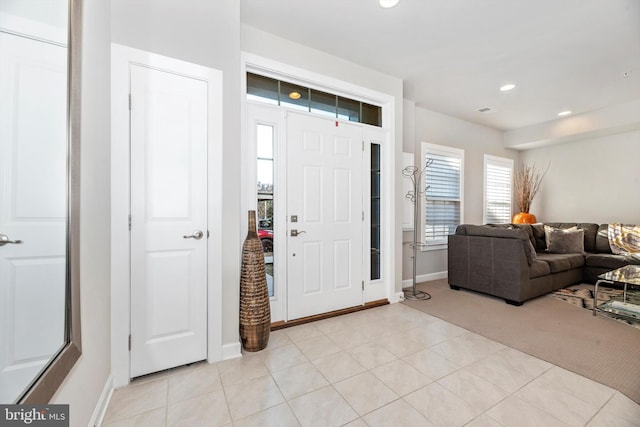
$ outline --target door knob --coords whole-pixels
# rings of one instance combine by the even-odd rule
[[[198,231],[194,231],[191,235],[183,235],[183,238],[186,239],[192,238],[196,240],[200,240],[204,235],[204,233],[200,230],[196,230]]]
[[[21,244],[24,242],[21,240],[10,240],[8,236],[3,234],[0,234],[0,247],[5,245],[8,244]]]
[[[305,231],[299,231],[295,229],[292,229],[290,233],[291,236],[294,237],[295,237],[301,234],[306,233]]]

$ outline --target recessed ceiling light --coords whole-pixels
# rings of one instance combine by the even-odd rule
[[[516,86],[515,84],[511,83],[507,84],[506,84],[500,87],[500,91],[507,92],[505,91],[509,91],[515,88]]]
[[[379,3],[381,7],[386,8],[391,8],[395,6],[399,3],[399,0],[379,0]]]
[[[296,100],[301,98],[301,94],[299,92],[293,91],[288,96],[292,99]]]
[[[560,112],[556,115],[561,116],[566,116],[571,114],[573,112],[569,110],[565,110],[565,111]]]

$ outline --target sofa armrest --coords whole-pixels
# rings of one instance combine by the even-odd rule
[[[525,252],[525,245],[529,244],[528,236],[523,239],[519,236],[515,238],[511,237],[495,237],[468,235],[450,235],[448,242],[448,268],[449,284],[486,293],[515,301],[522,301],[525,293],[521,285],[529,282],[529,265]],[[505,230],[513,232],[518,230]]]

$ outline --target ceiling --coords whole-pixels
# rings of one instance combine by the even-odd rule
[[[402,79],[404,83],[404,97],[425,108],[502,130],[510,130],[558,119],[557,112],[570,109],[574,115],[640,99],[640,0],[403,0],[394,8],[384,9],[374,0],[241,0],[241,19],[243,23],[276,35]],[[498,88],[509,81],[518,85],[511,92],[500,92]],[[492,108],[490,113],[476,111],[484,107]]]

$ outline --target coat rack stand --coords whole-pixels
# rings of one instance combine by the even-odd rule
[[[433,161],[432,159],[427,159],[426,166],[421,169],[414,166],[405,167],[402,172],[403,175],[411,179],[413,186],[413,190],[411,190],[404,196],[414,204],[413,227],[413,241],[408,243],[413,252],[412,261],[412,288],[403,289],[404,299],[416,301],[432,299],[429,293],[422,291],[416,289],[417,263],[417,259],[418,249],[425,245],[419,240],[420,200],[425,194],[429,187],[426,188],[422,191],[420,190],[422,178],[425,171]]]

